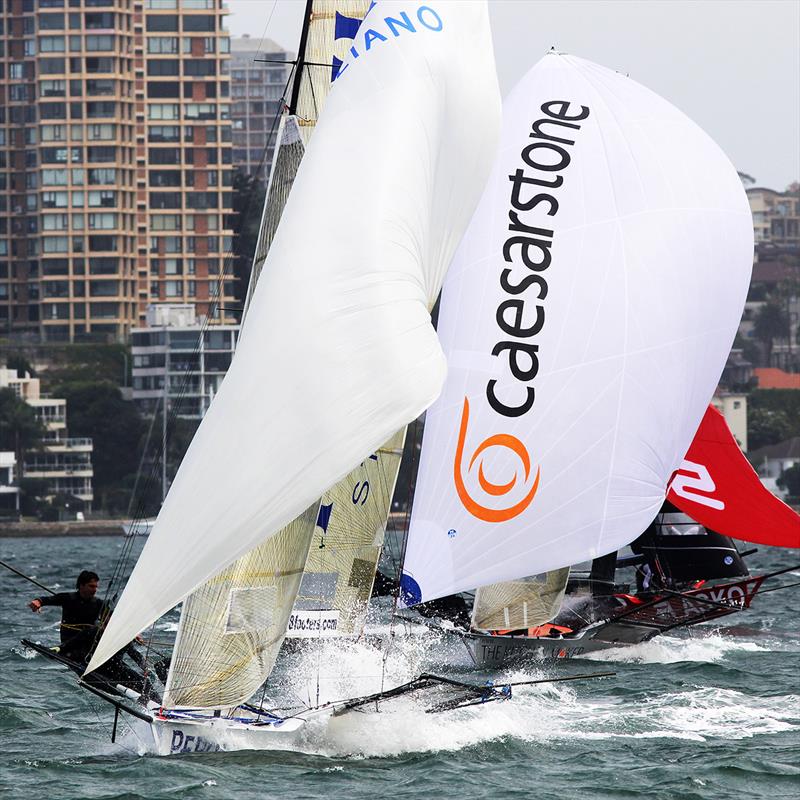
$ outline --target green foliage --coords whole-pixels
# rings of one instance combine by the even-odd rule
[[[118,386],[109,381],[71,380],[67,382],[52,385],[53,395],[67,399],[68,418],[67,422],[70,436],[84,436],[93,438],[94,451],[92,457],[94,472],[93,486],[100,505],[114,511],[125,511],[117,508],[110,509],[105,501],[104,494],[118,485],[122,479],[138,469],[140,443],[144,430],[144,424],[135,405],[123,399]]]
[[[39,516],[48,504],[43,498],[48,494],[48,483],[45,479],[23,478],[19,480],[20,490],[20,510],[23,516]]]
[[[236,173],[233,182],[233,210],[235,215],[234,228],[236,232],[233,241],[235,292],[238,306],[244,304],[253,258],[255,251],[266,191],[264,183],[259,177]]]
[[[44,429],[37,419],[33,408],[17,397],[13,390],[4,387],[0,392],[0,450],[13,451],[16,455],[18,464],[22,463],[24,452],[38,447],[44,434]]]
[[[785,412],[766,409],[752,408],[748,407],[748,447],[750,452],[765,446],[779,443],[789,437],[789,432],[791,428],[789,420]]]
[[[25,355],[19,352],[9,353],[5,360],[6,368],[17,370],[17,377],[23,377],[27,372],[31,377],[35,377],[35,372],[31,364]]]
[[[800,462],[784,471],[777,481],[778,486],[788,491],[789,495],[793,497],[800,497]]]
[[[748,446],[751,451],[770,444],[775,444],[795,436],[800,436],[800,391],[791,389],[756,389],[748,397]]]
[[[120,386],[129,384],[129,378],[130,360],[127,347],[117,344],[73,344],[61,346],[54,354],[55,365],[42,376],[48,387],[67,382],[94,381],[105,381]],[[48,389],[55,394],[55,389]]]
[[[789,338],[789,318],[782,304],[774,300],[770,300],[759,310],[754,323],[754,336],[766,346],[767,353],[766,364],[770,365],[770,357],[775,339]]]

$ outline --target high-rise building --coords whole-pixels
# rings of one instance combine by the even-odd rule
[[[231,237],[231,140],[228,63],[229,39],[223,27],[223,0],[5,0],[0,5],[0,331],[48,341],[126,340],[132,328],[143,322],[147,305],[190,301],[203,316],[220,289],[223,297],[233,297],[232,281],[224,281],[224,264]]]
[[[268,177],[273,156],[277,130],[277,124],[291,68],[292,55],[268,38],[262,41],[245,36],[231,39],[231,116],[233,127],[233,162],[236,170],[248,175],[259,175],[263,178]]]

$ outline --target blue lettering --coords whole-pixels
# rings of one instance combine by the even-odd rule
[[[381,41],[387,41],[387,37],[386,37],[372,29],[366,30],[365,39],[365,49],[366,51],[370,50],[371,46],[373,40],[377,39]]]
[[[171,752],[176,752],[180,751],[184,738],[184,734],[179,730],[173,730],[172,735],[171,748],[170,746]]]
[[[191,752],[189,745],[194,741],[196,737],[187,735],[184,740],[183,747],[181,752]]]
[[[385,18],[385,23],[396,38],[399,34],[398,27],[401,27],[411,32],[417,32],[405,11],[400,13],[401,20],[390,17]]]
[[[433,9],[427,6],[422,6],[417,11],[417,17],[420,23],[430,30],[438,32],[442,30],[443,26],[443,21]],[[433,18],[434,24],[425,21],[422,13],[427,11]],[[438,23],[438,27],[435,27],[436,23]]]
[[[355,60],[356,59],[360,56],[354,45],[350,48],[350,52]]]

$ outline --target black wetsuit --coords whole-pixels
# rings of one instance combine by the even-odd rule
[[[104,607],[104,603],[100,598],[94,597],[86,599],[81,597],[78,591],[63,593],[38,598],[42,606],[58,606],[62,608],[62,618],[60,630],[60,635],[63,655],[67,657],[80,662],[84,660],[90,649],[96,634],[96,624]]]

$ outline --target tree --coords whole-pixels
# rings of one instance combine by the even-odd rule
[[[791,425],[788,417],[785,412],[754,407],[749,404],[748,409],[748,448],[751,452],[767,445],[776,444],[790,437]]]
[[[759,311],[756,317],[754,325],[754,336],[766,346],[766,366],[770,365],[772,351],[775,339],[788,338],[789,334],[789,319],[783,307],[776,300],[769,300]]]
[[[32,377],[36,376],[34,370],[31,364],[24,354],[17,352],[8,355],[6,359],[6,368],[16,370],[18,377],[24,377],[25,373],[27,373]]]
[[[789,495],[793,497],[800,497],[800,462],[789,468],[784,471],[777,481],[778,486],[788,491]]]
[[[139,461],[140,443],[145,426],[134,403],[123,400],[120,390],[114,383],[107,381],[82,381],[78,380],[52,385],[53,393],[67,400],[69,435],[91,437],[93,441],[94,490],[101,506],[111,511],[124,512],[126,508],[109,508],[105,495],[114,488],[128,475],[137,471]]]
[[[19,469],[21,469],[25,452],[39,447],[45,432],[32,407],[17,397],[13,390],[4,387],[0,392],[0,450],[14,451]]]
[[[233,269],[236,280],[235,285],[235,296],[239,306],[243,306],[246,296],[254,253],[256,248],[266,189],[260,177],[237,173],[234,177],[232,189],[233,193],[234,228],[233,249],[234,262]]]

